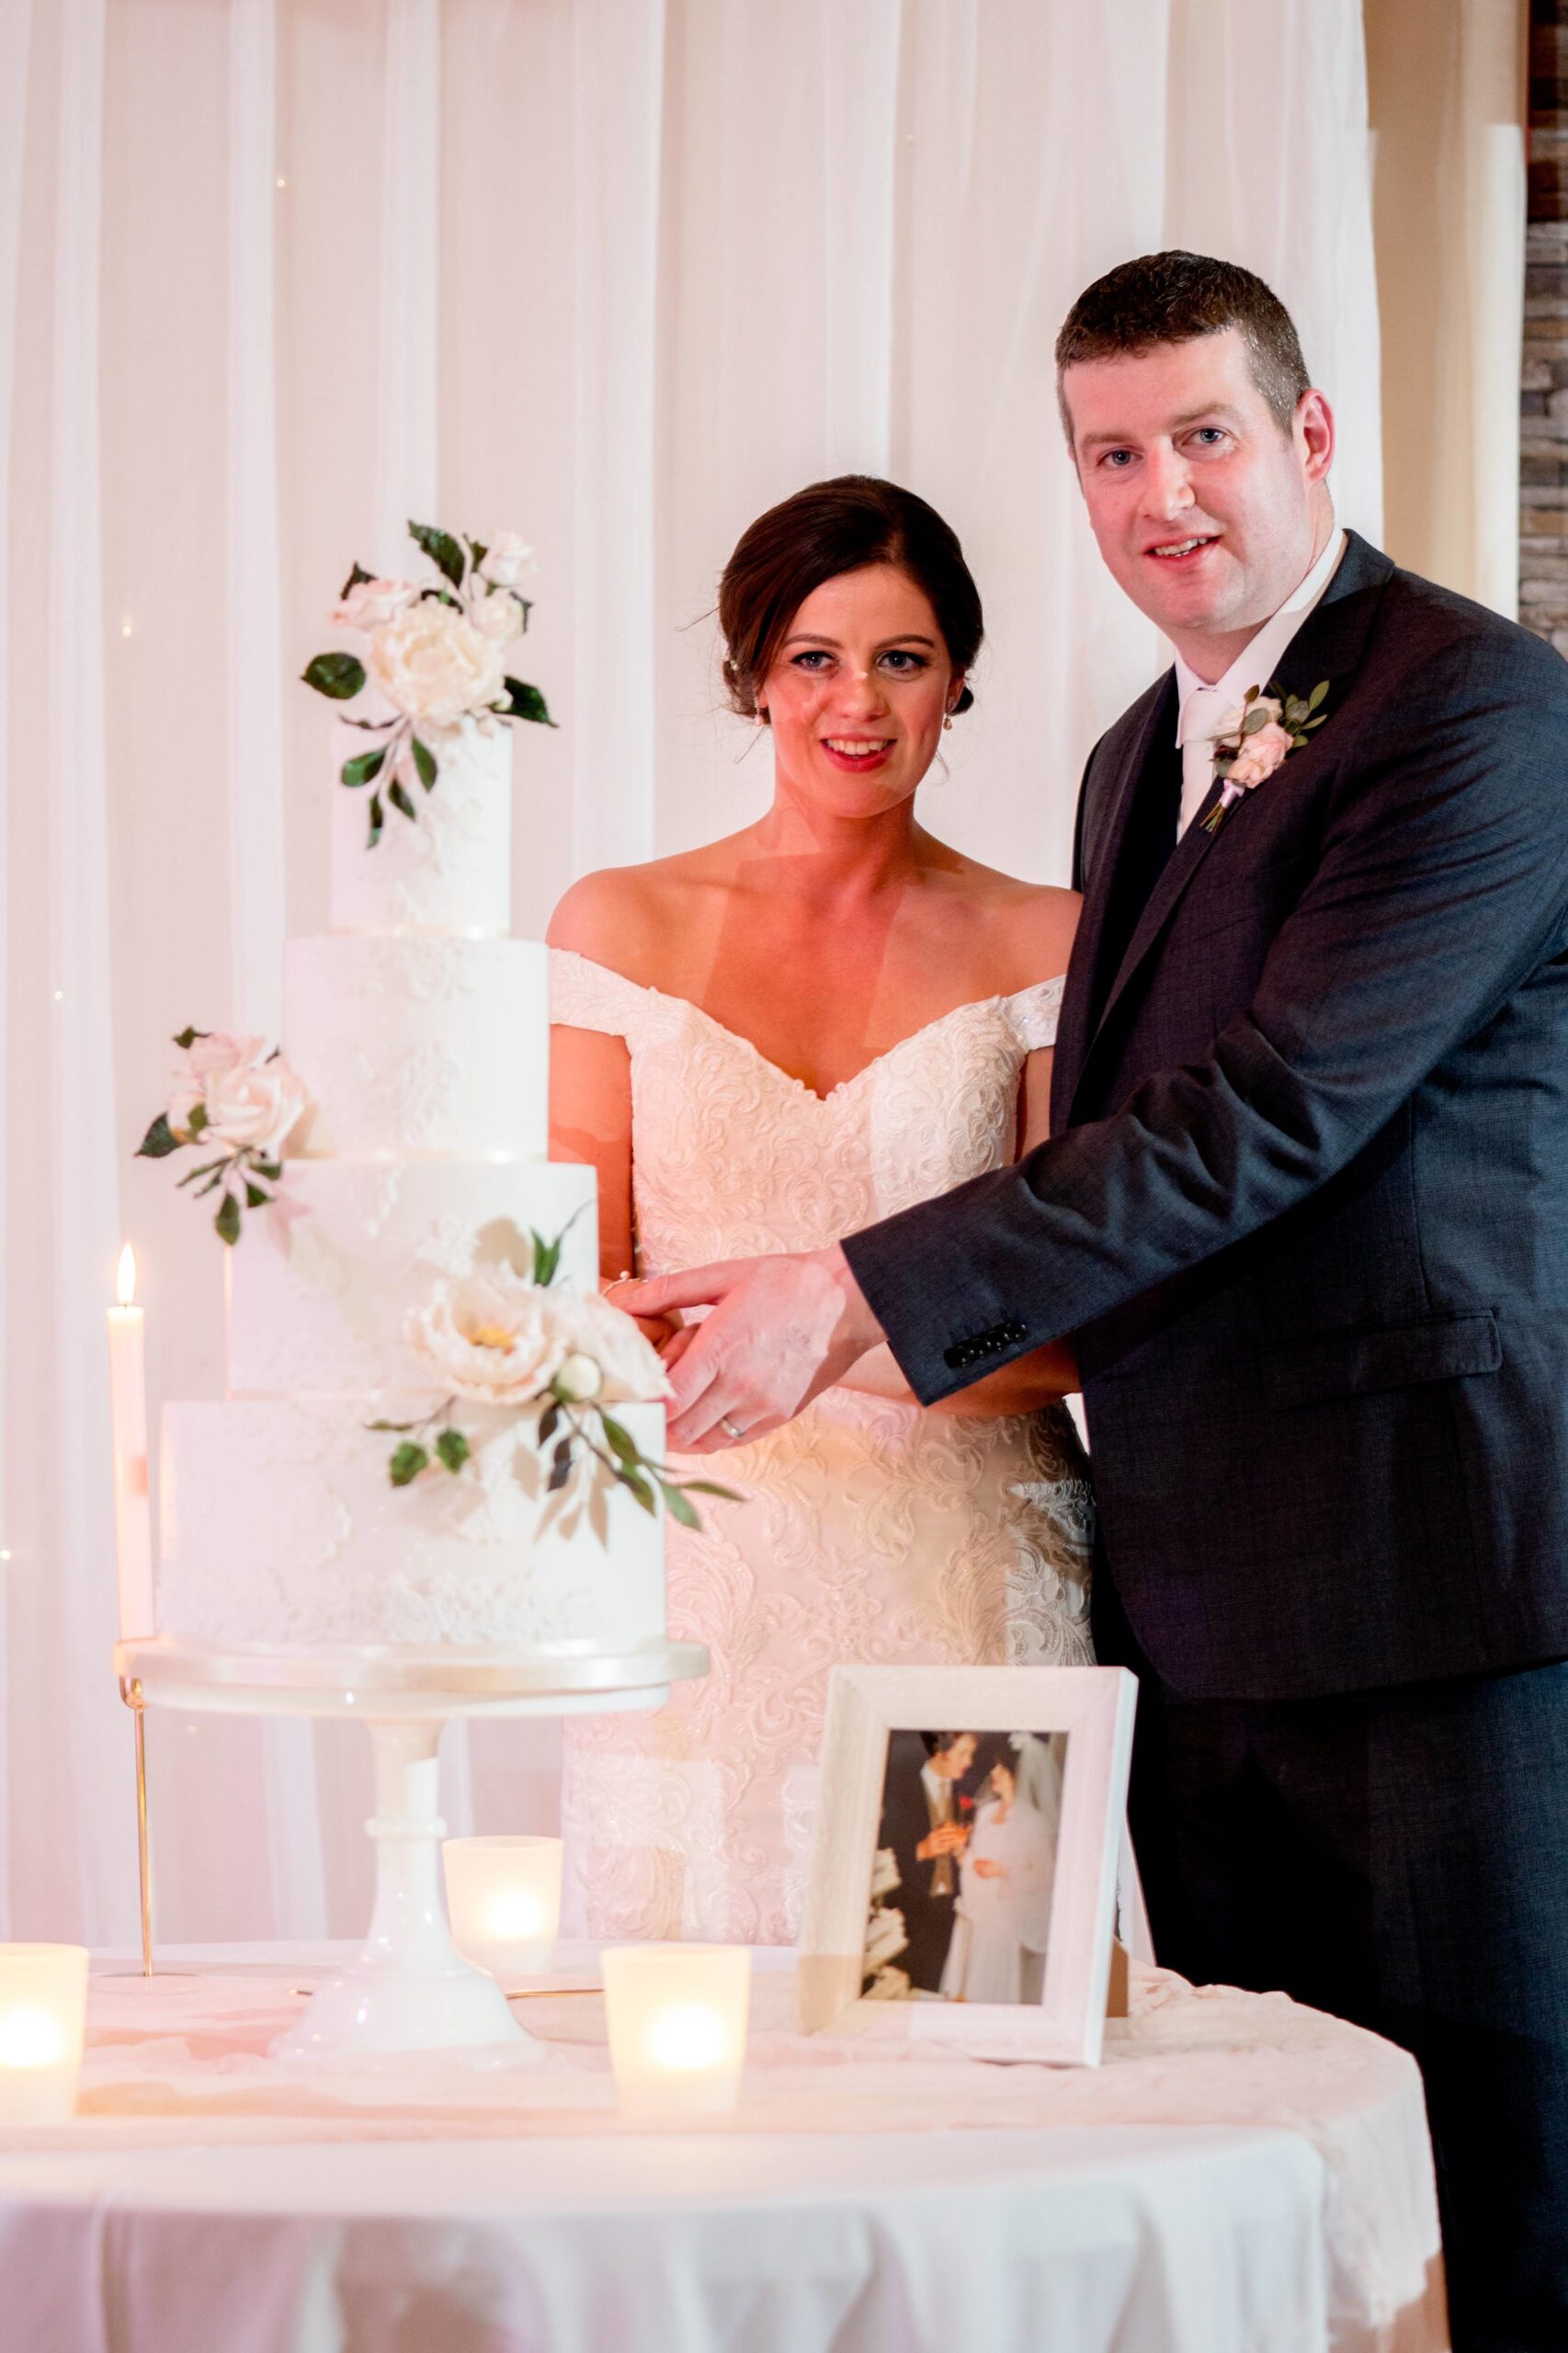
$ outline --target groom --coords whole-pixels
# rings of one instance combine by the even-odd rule
[[[883,1336],[925,1402],[1067,1334],[1082,1367],[1103,1537],[1095,1607],[1099,1654],[1142,1677],[1133,1818],[1161,1958],[1196,1979],[1274,1986],[1392,2035],[1421,2062],[1439,2165],[1456,2348],[1507,2353],[1568,2346],[1568,665],[1521,630],[1411,574],[1335,522],[1327,486],[1335,428],[1278,301],[1244,269],[1168,253],[1122,265],[1079,298],[1058,340],[1060,406],[1090,521],[1111,574],[1173,643],[1177,661],[1094,747],[1082,785],[1075,877],[1085,896],[1054,1063],[1052,1138],[1025,1159],[814,1255],[737,1263],[646,1284],[638,1312],[717,1302],[674,1372],[673,1446],[703,1449],[787,1419]],[[1316,727],[1259,728],[1232,776],[1233,710],[1253,686],[1309,701]]]

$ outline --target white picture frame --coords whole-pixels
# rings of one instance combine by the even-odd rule
[[[813,1847],[797,1978],[799,2023],[805,2033],[828,2029],[928,2041],[985,2058],[1096,2065],[1103,2043],[1137,1688],[1135,1677],[1117,1667],[938,1666],[894,1667],[839,1666],[830,1675]],[[1041,1998],[1038,2002],[995,2003],[861,1998],[872,1871],[879,1843],[891,1733],[960,1725],[979,1733],[1061,1733],[1067,1736]]]

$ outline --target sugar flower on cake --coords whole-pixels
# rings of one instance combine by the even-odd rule
[[[205,1154],[180,1180],[181,1187],[195,1186],[195,1198],[222,1193],[213,1222],[222,1239],[231,1245],[240,1237],[244,1207],[261,1207],[276,1198],[265,1187],[281,1177],[281,1152],[309,1103],[299,1075],[263,1037],[187,1029],[174,1041],[182,1053],[165,1110],[151,1122],[137,1154],[158,1160],[192,1146]]]
[[[691,1492],[728,1496],[732,1491],[702,1479],[678,1479],[642,1452],[632,1433],[611,1408],[662,1400],[670,1393],[662,1361],[635,1323],[599,1294],[557,1279],[562,1236],[548,1243],[535,1233],[531,1273],[500,1262],[436,1282],[426,1303],[411,1313],[404,1329],[409,1348],[445,1393],[441,1404],[415,1421],[377,1420],[369,1427],[398,1438],[387,1468],[393,1486],[408,1486],[428,1470],[460,1473],[473,1453],[473,1441],[462,1424],[461,1403],[515,1411],[518,1440],[547,1457],[546,1495],[558,1495],[580,1471],[626,1487],[642,1507],[653,1514],[660,1495],[672,1515],[689,1526],[698,1524]]]
[[[501,644],[462,612],[437,599],[413,604],[369,637],[369,676],[398,710],[410,719],[451,724],[467,715],[488,711],[503,693],[505,676]],[[505,600],[516,617],[517,601],[508,597]]]
[[[540,690],[507,673],[505,650],[526,631],[531,607],[517,585],[531,562],[531,552],[514,533],[488,542],[411,521],[409,534],[435,571],[422,582],[373,576],[355,563],[332,612],[334,622],[366,638],[365,656],[340,649],[314,656],[303,672],[304,682],[334,702],[351,703],[370,685],[383,706],[383,714],[345,717],[365,735],[364,748],[344,760],[341,783],[367,794],[368,845],[378,844],[390,811],[416,823],[420,798],[437,785],[448,730],[519,721],[553,724]]]
[[[551,1294],[504,1265],[438,1284],[428,1304],[410,1314],[405,1332],[410,1347],[442,1385],[460,1396],[492,1404],[527,1404],[549,1390],[572,1343]]]

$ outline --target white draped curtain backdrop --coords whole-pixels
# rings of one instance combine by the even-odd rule
[[[1074,293],[1119,258],[1173,243],[1224,253],[1262,270],[1291,306],[1341,421],[1340,512],[1370,534],[1380,529],[1379,358],[1358,0],[0,0],[0,675],[3,678],[0,1366],[0,1934],[131,1939],[136,1918],[131,1729],[109,1671],[115,1608],[104,1312],[122,1237],[138,1248],[153,1400],[222,1390],[222,1270],[210,1222],[133,1145],[166,1088],[170,1034],[186,1024],[278,1029],[282,938],[325,922],[327,712],[296,680],[349,561],[400,565],[405,517],[525,532],[539,552],[528,663],[562,723],[518,741],[515,927],[536,937],[573,876],[731,830],[765,804],[766,749],[721,710],[711,609],[721,564],[748,518],[805,481],[851,468],[892,473],[937,503],[962,535],[990,616],[976,698],[922,798],[926,821],[970,852],[1032,877],[1065,878],[1076,779],[1094,736],[1154,671],[1157,643],[1101,575],[1053,417],[1051,346]],[[369,1770],[355,1728],[155,1718],[150,1737],[161,1934],[192,1939],[350,1931],[364,1918]],[[454,1826],[549,1827],[554,1777],[549,1728],[487,1725],[452,1745],[446,1792]]]

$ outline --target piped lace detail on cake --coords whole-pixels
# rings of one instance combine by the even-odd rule
[[[835,1663],[1080,1664],[1089,1660],[1087,1469],[1065,1409],[1006,1420],[959,1417],[836,1389],[774,1436],[725,1456],[721,1473],[744,1498],[706,1508],[701,1531],[667,1530],[671,1633],[709,1643],[714,1665],[654,1716],[578,1719],[566,1727],[564,1811],[574,1922],[595,1935],[790,1941],[798,1929],[828,1674]],[[642,1267],[653,1273],[738,1256],[812,1248],[1004,1164],[1013,1146],[1024,1060],[1053,1041],[1062,980],[959,1006],[901,1042],[823,1098],[697,1006],[642,986],[573,952],[556,950],[551,960],[552,1020],[623,1037],[631,1054],[634,1113],[634,1205]]]

